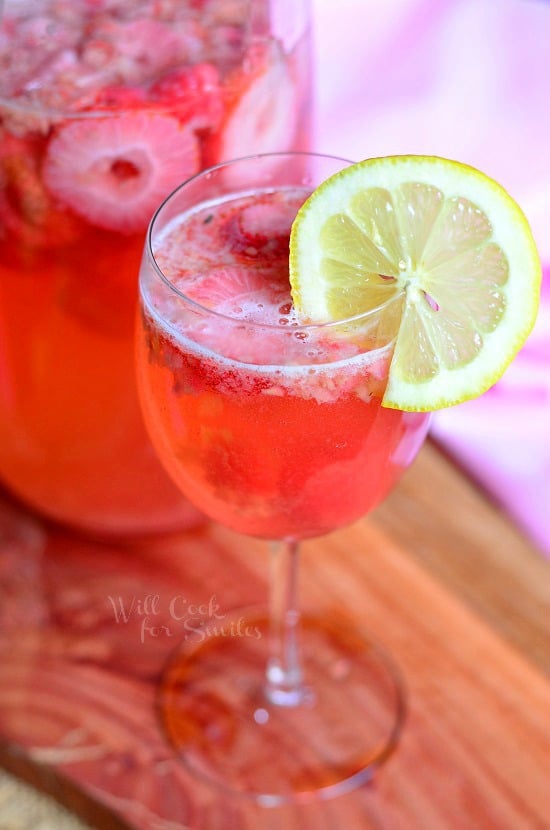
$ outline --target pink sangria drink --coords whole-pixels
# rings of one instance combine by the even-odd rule
[[[374,318],[329,326],[304,326],[293,311],[288,280],[288,251],[291,222],[312,188],[293,185],[284,160],[280,186],[239,192],[233,169],[218,168],[211,176],[229,180],[216,188],[226,195],[194,205],[201,184],[207,192],[210,183],[190,182],[181,189],[170,206],[160,210],[152,226],[151,256],[143,261],[141,329],[137,337],[139,382],[146,422],[160,458],[182,491],[206,514],[237,531],[262,538],[298,540],[319,535],[356,520],[382,500],[415,455],[426,434],[428,416],[381,407],[391,349]]]
[[[249,153],[307,147],[309,106],[308,17],[304,3],[236,0],[31,0],[5,1],[0,37],[0,235],[3,241],[0,268],[0,481],[20,498],[52,518],[95,533],[120,534],[161,531],[181,526],[198,517],[160,467],[145,431],[133,378],[133,334],[137,293],[136,279],[146,226],[159,203],[175,186],[207,165]]]

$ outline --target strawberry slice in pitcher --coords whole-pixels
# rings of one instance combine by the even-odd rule
[[[212,63],[202,63],[177,69],[164,76],[152,86],[150,91],[151,101],[159,104],[170,111],[175,111],[179,120],[198,130],[217,130],[222,120],[224,109],[219,71]]]
[[[297,92],[280,47],[276,42],[252,44],[241,66],[227,77],[225,89],[226,114],[219,131],[207,141],[205,151],[206,161],[211,164],[251,154],[284,151],[292,146],[297,128]]]
[[[143,231],[161,200],[183,180],[199,170],[200,160],[198,141],[192,130],[174,118],[156,113],[138,111],[127,113],[122,117],[83,118],[60,127],[50,142],[44,163],[43,174],[46,185],[59,202],[93,224],[109,230],[129,233]]]

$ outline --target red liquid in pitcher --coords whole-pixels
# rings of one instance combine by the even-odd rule
[[[133,342],[138,271],[146,227],[157,205],[175,186],[200,169],[225,158],[256,152],[305,148],[309,102],[307,32],[290,44],[270,34],[268,6],[251,21],[249,3],[219,1],[159,3],[113,0],[85,0],[62,3],[5,4],[0,43],[0,221],[0,480],[22,499],[54,518],[96,532],[121,534],[171,529],[198,518],[160,467],[144,429],[135,388]]]

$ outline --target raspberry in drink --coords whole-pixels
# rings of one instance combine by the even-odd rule
[[[122,533],[169,529],[196,517],[159,465],[144,429],[133,378],[133,341],[139,260],[148,221],[160,201],[178,184],[207,165],[242,154],[306,147],[309,97],[307,14],[295,16],[303,4],[292,0],[270,4],[220,0],[153,2],[149,0],[8,0],[4,3],[0,40],[0,232],[3,252],[0,267],[0,480],[18,496],[54,518],[97,532]],[[295,25],[291,37],[284,31],[285,5]]]

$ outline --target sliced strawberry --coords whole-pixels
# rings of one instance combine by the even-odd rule
[[[210,63],[202,63],[172,71],[151,87],[150,94],[153,101],[157,101],[174,112],[182,122],[187,123],[194,129],[217,129],[221,122],[224,110],[218,69]]]
[[[270,202],[257,202],[246,207],[233,216],[227,228],[230,234],[232,251],[248,258],[269,257],[277,258],[288,257],[290,230],[297,211],[294,207],[283,202],[276,203]]]
[[[261,246],[267,242],[286,243],[290,234],[291,226],[296,214],[295,206],[285,201],[259,201],[251,204],[240,212],[237,216],[240,231],[244,238],[256,245]]]
[[[275,326],[289,305],[288,281],[284,286],[279,269],[272,267],[258,268],[235,265],[212,268],[193,282],[181,285],[181,290],[189,297],[205,307],[236,320],[252,320]],[[231,353],[238,353],[245,340],[250,339],[250,334],[240,328],[229,335],[229,340],[236,339],[230,349]],[[217,344],[224,348],[223,341],[228,335],[228,331],[224,334],[217,323],[208,333],[207,340],[210,345]],[[201,330],[201,335],[206,333]]]
[[[163,198],[182,181],[197,171],[200,164],[198,142],[193,132],[171,117],[147,112],[131,112],[122,116],[93,117],[76,120],[59,128],[49,144],[43,168],[44,181],[53,195],[80,216],[100,227],[128,233],[144,230],[155,209]]]
[[[186,294],[198,303],[214,310],[218,309],[229,301],[239,301],[258,293],[265,288],[265,279],[260,271],[236,266],[228,266],[209,270],[205,276],[194,284],[183,288]]]
[[[297,94],[281,49],[277,42],[254,44],[249,50],[240,68],[229,74],[226,83],[226,115],[218,133],[209,140],[206,149],[207,160],[210,164],[251,154],[284,151],[292,148],[297,127]]]
[[[275,197],[261,201],[257,201],[248,205],[233,215],[226,224],[224,230],[231,247],[231,252],[246,260],[271,259],[288,258],[290,233],[292,223],[296,215],[299,205]]]
[[[184,33],[178,31],[177,27],[155,20],[142,18],[128,21],[104,15],[93,19],[88,28],[88,36],[83,49],[83,59],[95,63],[98,43],[113,47],[109,62],[109,69],[112,77],[122,83],[139,83],[154,77],[182,60],[186,60],[194,53],[195,43],[189,45],[184,39]]]

